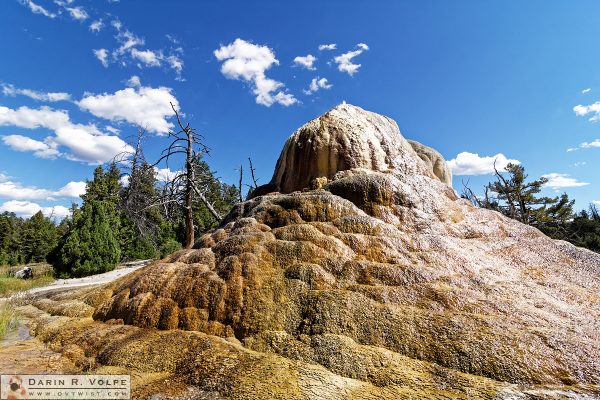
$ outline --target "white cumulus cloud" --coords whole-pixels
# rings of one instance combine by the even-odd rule
[[[591,91],[593,89],[589,88],[585,88],[587,89],[584,89],[580,92],[583,94],[585,94]]]
[[[55,110],[45,106],[38,109],[32,109],[28,107],[21,107],[16,109],[0,106],[0,126],[14,126],[27,129],[46,128],[54,131],[54,136],[47,136],[43,141],[49,148],[59,150],[62,145],[69,151],[61,151],[60,155],[69,159],[95,164],[107,162],[120,153],[133,150],[130,146],[117,136],[108,135],[102,132],[94,125],[75,124],[70,120],[68,112],[63,110]],[[39,141],[29,142],[25,141],[23,137],[9,139],[13,146],[21,147],[22,152],[25,146],[31,146],[30,151],[43,151]]]
[[[80,107],[96,116],[113,121],[124,121],[141,126],[149,131],[165,135],[174,125],[165,119],[174,115],[170,102],[178,109],[179,102],[173,95],[170,88],[164,87],[153,88],[149,87],[141,87],[133,88],[129,87],[113,93],[107,93],[96,95],[89,94],[85,96],[77,103]]]
[[[59,205],[48,207],[43,207],[36,203],[25,201],[11,200],[0,205],[0,213],[5,212],[10,212],[15,213],[18,217],[28,218],[40,211],[47,217],[55,218],[60,220],[70,215],[71,211],[66,207]]]
[[[334,60],[337,65],[339,71],[348,73],[351,76],[355,74],[361,66],[361,64],[357,64],[353,62],[353,59],[363,53],[365,51],[370,49],[365,43],[362,43],[357,44],[358,49],[356,50],[347,52],[335,57]]]
[[[494,162],[498,171],[503,171],[509,163],[516,164],[520,164],[519,160],[509,159],[501,153],[499,153],[493,156],[480,156],[475,153],[465,152],[461,152],[453,159],[446,162],[454,175],[482,175],[494,173]]]
[[[13,150],[21,152],[33,152],[36,157],[45,158],[54,158],[61,153],[56,148],[56,144],[50,140],[48,143],[32,139],[28,137],[20,135],[7,135],[0,137],[2,141]]]
[[[40,189],[35,187],[25,187],[16,182],[8,181],[0,183],[0,198],[7,199],[47,199],[52,197],[52,192],[48,190],[44,189]]]
[[[156,178],[158,182],[166,182],[170,181],[176,177],[181,171],[173,171],[168,168],[158,168],[154,167],[156,174]]]
[[[56,192],[56,196],[61,197],[78,198],[82,195],[86,193],[86,182],[80,181],[73,181],[68,183]]]
[[[586,182],[581,182],[574,178],[571,178],[569,174],[555,173],[550,173],[541,176],[549,181],[543,186],[548,187],[553,189],[568,188],[586,186],[590,184]]]
[[[585,116],[591,113],[590,121],[595,122],[600,119],[600,102],[596,102],[586,106],[582,105],[578,105],[572,108],[577,116]]]
[[[225,45],[214,51],[214,54],[218,61],[222,61],[221,72],[227,79],[242,80],[251,84],[252,89],[257,104],[264,105],[268,107],[275,103],[278,103],[284,106],[289,106],[298,102],[294,96],[282,90],[285,86],[283,83],[266,77],[265,72],[273,66],[280,64],[272,50],[267,46],[257,45],[239,38],[232,43]]]
[[[156,67],[161,65],[161,61],[163,57],[161,53],[150,50],[139,50],[135,48],[131,48],[131,56],[135,59],[143,63],[144,65],[152,67]]]
[[[300,66],[309,70],[315,70],[314,63],[317,59],[316,57],[310,54],[309,54],[305,56],[298,56],[294,58],[294,63],[299,66]]]
[[[53,200],[56,198],[78,198],[85,192],[86,182],[75,182],[73,181],[68,183],[58,190],[53,191],[48,189],[39,188],[32,186],[25,186],[20,183],[9,180],[0,182],[0,198],[4,199],[25,200]]]
[[[580,147],[583,148],[587,148],[600,147],[600,139],[595,139],[594,141],[590,142],[584,142],[580,144]]]
[[[319,78],[318,76],[315,78],[313,78],[310,84],[308,89],[302,91],[307,95],[311,95],[316,92],[320,89],[330,89],[333,85],[328,83],[328,80],[325,78]]]

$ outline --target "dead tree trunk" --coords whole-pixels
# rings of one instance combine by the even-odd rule
[[[188,127],[184,130],[187,137],[186,164],[186,172],[187,176],[186,180],[185,197],[185,214],[186,236],[186,243],[185,248],[191,248],[194,243],[194,234],[193,207],[194,182],[193,149],[193,131]]]
[[[161,161],[166,160],[168,165],[168,161],[170,157],[176,154],[185,154],[185,170],[177,174],[169,183],[177,193],[175,195],[175,199],[164,199],[164,203],[176,201],[183,207],[186,232],[185,248],[190,248],[194,245],[195,233],[193,209],[194,199],[196,197],[202,201],[217,221],[221,221],[221,217],[204,195],[196,186],[195,166],[202,154],[208,154],[208,148],[203,142],[203,138],[201,134],[197,134],[194,128],[190,127],[188,122],[184,127],[177,110],[173,104],[170,104],[176,117],[179,128],[179,132],[169,132],[169,135],[173,140],[167,149],[163,150],[162,155],[159,159],[153,166],[158,165]],[[199,151],[195,149],[195,145],[199,147]],[[182,188],[181,192],[178,188]]]

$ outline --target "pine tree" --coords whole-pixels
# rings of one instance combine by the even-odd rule
[[[156,183],[155,170],[144,160],[140,161],[134,157],[129,178],[129,185],[123,189],[120,204],[122,225],[120,239],[124,259],[140,259],[153,258],[158,255],[158,246],[157,239],[163,219],[157,207],[153,205],[156,195]]]
[[[239,192],[236,186],[223,183],[218,179],[205,161],[200,158],[194,161],[194,173],[196,186],[202,190],[207,202],[211,204],[213,209],[220,215],[226,215],[239,200]],[[215,218],[213,212],[207,208],[206,202],[200,201],[195,201],[193,205],[194,215],[195,234],[200,235],[213,229],[219,224],[220,220]]]
[[[4,212],[0,216],[0,265],[16,265],[24,262],[24,258],[22,250],[22,245],[23,241],[21,235],[22,227],[24,223],[23,219],[18,217],[13,213]]]
[[[23,223],[21,235],[22,239],[21,251],[26,263],[41,262],[45,260],[46,256],[56,245],[58,241],[58,234],[56,225],[48,218],[44,217],[41,211],[39,211]]]
[[[56,273],[60,276],[80,277],[108,271],[113,269],[120,260],[120,249],[118,241],[111,226],[111,218],[107,209],[110,209],[109,204],[103,201],[94,200],[83,205],[80,215],[76,216],[74,220],[74,228],[63,239],[49,261],[53,263]]]
[[[544,206],[553,204],[557,202],[558,198],[538,197],[538,194],[548,179],[542,178],[528,182],[524,167],[520,165],[509,163],[505,169],[508,174],[508,178],[506,178],[499,172],[495,170],[497,181],[488,184],[486,190],[496,193],[497,197],[497,203],[502,204],[499,207],[503,213],[511,218],[516,219],[527,224],[532,224],[545,219],[543,214],[545,210]]]
[[[120,186],[120,171],[114,162],[106,173],[100,165],[94,170],[94,179],[87,182],[85,195],[82,196],[83,204],[80,211],[74,210],[72,221],[72,228],[66,235],[62,237],[55,249],[48,256],[48,261],[52,263],[57,273],[61,276],[84,276],[112,270],[121,259],[121,250],[119,244],[120,214],[118,209]]]

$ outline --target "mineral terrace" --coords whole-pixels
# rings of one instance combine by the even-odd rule
[[[31,333],[82,371],[105,373],[131,373],[136,398],[259,399],[600,399],[600,255],[547,237],[537,230],[488,210],[475,208],[451,188],[451,175],[441,155],[429,147],[403,138],[394,120],[345,103],[296,130],[285,143],[271,182],[255,190],[254,197],[236,206],[215,231],[202,237],[192,249],[180,251],[105,286],[35,297],[19,309],[29,321]]]

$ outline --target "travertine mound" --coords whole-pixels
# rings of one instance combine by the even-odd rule
[[[216,231],[202,237],[193,250],[183,250],[101,289],[36,301],[35,306],[46,313],[67,315],[59,305],[74,301],[81,315],[57,317],[38,316],[34,331],[57,349],[75,342],[93,368],[122,368],[152,374],[162,373],[208,398],[263,399],[396,399],[595,398],[600,395],[600,255],[549,238],[535,229],[491,211],[476,208],[455,194],[434,153],[417,149],[403,138],[391,119],[344,104],[297,130],[286,143],[270,186],[260,189],[264,194],[236,206]],[[141,397],[162,389],[141,383],[136,393]]]
[[[308,188],[314,188],[316,182],[323,179],[332,180],[341,172],[356,169],[365,169],[370,171],[389,172],[437,177],[433,168],[438,159],[428,164],[417,161],[427,153],[444,161],[439,154],[432,149],[414,142],[415,146],[403,138],[396,123],[388,117],[368,112],[354,106],[342,104],[320,117],[308,122],[292,134],[286,142],[277,163],[272,180],[267,186],[270,191],[287,193]],[[447,175],[450,179],[445,181],[451,186],[451,176]]]
[[[452,174],[448,165],[439,152],[432,148],[413,140],[408,140],[409,143],[421,159],[427,164],[430,169],[439,180],[452,187]]]

